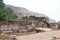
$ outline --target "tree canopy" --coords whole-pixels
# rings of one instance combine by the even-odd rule
[[[4,2],[3,4],[3,0],[1,0],[0,3],[0,21],[9,21],[17,19],[19,17],[15,14],[14,14],[13,10],[10,9],[12,8],[6,8]]]

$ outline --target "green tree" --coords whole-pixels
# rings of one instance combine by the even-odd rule
[[[16,16],[18,15],[14,14],[13,10],[12,10],[9,8],[5,8],[5,6],[3,2],[3,0],[1,0],[0,3],[0,21],[9,21],[14,20],[18,17]]]
[[[8,21],[15,20],[17,17],[16,13],[15,15],[14,13],[10,8],[5,8],[3,13],[2,16],[5,21]]]
[[[1,14],[3,13],[4,5],[3,0],[0,0],[0,20],[2,20],[2,18]]]

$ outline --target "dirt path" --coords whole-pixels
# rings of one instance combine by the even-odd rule
[[[17,40],[52,40],[54,36],[55,37],[60,38],[60,30],[56,30],[58,31],[53,31],[40,33],[34,34],[29,35],[21,36],[16,37]],[[60,40],[60,39],[58,39],[56,40]]]

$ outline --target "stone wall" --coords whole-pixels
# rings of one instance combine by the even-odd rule
[[[58,29],[58,23],[49,23],[51,29],[52,28],[54,30]]]
[[[13,29],[14,30],[18,30],[20,26],[20,25],[17,20],[17,23],[16,21],[12,22],[14,21],[10,22],[5,22],[7,21],[3,22],[4,23],[1,22],[0,21],[1,24],[0,25],[1,30],[4,31],[9,31]]]
[[[53,28],[51,29],[57,28],[56,23],[48,23],[49,19],[45,17],[39,17],[31,16],[29,17],[23,17],[23,19],[19,21],[10,21],[8,22],[4,21],[0,21],[0,26],[1,30],[6,30],[4,31],[9,30],[7,31],[14,30],[21,30],[22,28],[25,29],[26,25],[29,25],[29,23],[33,23],[31,25],[35,26],[33,27],[38,27],[47,28]],[[49,26],[50,27],[48,27],[48,26]]]

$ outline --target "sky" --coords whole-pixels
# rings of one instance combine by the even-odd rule
[[[19,7],[23,7],[26,8],[31,11],[38,12],[38,13],[47,15],[48,17],[57,21],[60,21],[60,0],[3,0],[5,4],[11,5]]]

